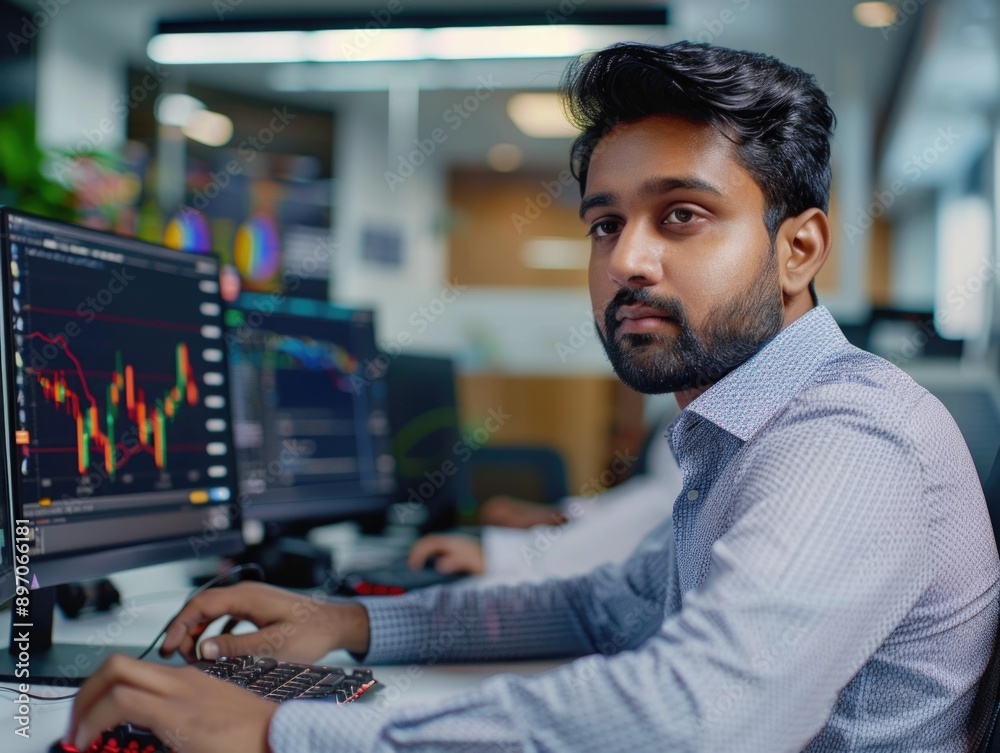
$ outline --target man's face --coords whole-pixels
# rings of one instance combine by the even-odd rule
[[[617,375],[632,389],[649,394],[687,390],[713,384],[753,355],[782,328],[783,304],[776,257],[764,221],[764,193],[735,158],[732,144],[713,127],[670,116],[657,116],[618,126],[601,141],[592,157],[580,213],[593,239],[588,278],[600,336]]]

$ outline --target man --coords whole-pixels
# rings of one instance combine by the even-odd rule
[[[582,658],[533,678],[497,676],[472,696],[375,715],[361,703],[338,709],[304,702],[275,707],[189,670],[173,670],[114,659],[80,691],[69,731],[80,743],[123,717],[161,732],[182,731],[182,749],[294,752],[311,750],[810,751],[968,751],[983,728],[970,715],[997,628],[998,556],[972,460],[952,419],[937,401],[889,363],[851,347],[813,293],[812,282],[829,253],[829,143],[833,114],[812,77],[763,55],[682,43],[662,48],[635,44],[612,47],[572,66],[566,84],[571,111],[584,130],[572,152],[582,191],[581,216],[592,239],[590,290],[603,342],[619,377],[640,392],[674,392],[682,412],[668,433],[685,480],[670,521],[653,530],[627,562],[572,579],[478,591],[437,588],[392,599],[317,606],[309,619],[296,621],[308,600],[254,583],[209,591],[191,603],[171,626],[162,649],[191,657],[208,620],[227,614],[252,620],[259,633],[206,640],[203,655],[246,653],[270,645],[278,657],[311,660],[342,646],[370,662],[505,659],[562,655]]]

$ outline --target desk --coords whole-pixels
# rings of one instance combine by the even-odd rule
[[[122,607],[107,613],[70,621],[56,614],[55,641],[83,643],[108,636],[107,642],[128,645],[148,645],[177,610],[191,589],[189,578],[193,566],[190,562],[144,568],[114,575],[113,580],[122,595]],[[383,686],[379,692],[363,697],[358,703],[378,703],[381,708],[392,708],[402,704],[438,700],[473,690],[486,678],[500,673],[535,674],[560,665],[562,661],[533,661],[470,665],[402,666],[375,666],[375,677]],[[33,701],[31,707],[30,741],[16,735],[14,695],[0,691],[0,750],[4,753],[45,753],[52,742],[62,734],[68,721],[72,701],[47,702]],[[322,663],[351,667],[355,664],[346,652],[336,651],[323,658]],[[9,610],[0,610],[0,644],[5,651],[9,641]],[[72,692],[33,684],[31,693],[61,695]]]

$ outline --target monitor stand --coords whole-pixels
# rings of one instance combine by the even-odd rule
[[[56,592],[55,586],[31,590],[28,617],[18,616],[16,606],[11,607],[10,645],[7,652],[0,650],[0,682],[32,684],[40,683],[60,687],[73,687],[81,685],[112,653],[120,653],[137,658],[146,646],[120,646],[107,643],[104,636],[96,633],[88,637],[86,644],[54,643],[52,638]],[[183,665],[183,660],[178,657],[165,661],[153,650],[151,657],[153,661],[169,664]]]
[[[281,536],[272,536],[268,535],[260,544],[248,547],[244,553],[233,558],[237,563],[254,563],[260,565],[264,573],[264,581],[270,584],[295,589],[310,589],[325,586],[334,580],[333,562],[331,552],[311,543],[304,537],[291,535]]]

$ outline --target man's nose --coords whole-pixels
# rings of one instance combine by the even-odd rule
[[[662,278],[662,240],[640,224],[628,224],[621,232],[618,241],[608,259],[607,270],[609,276],[618,286],[634,288],[646,287],[658,284]]]

